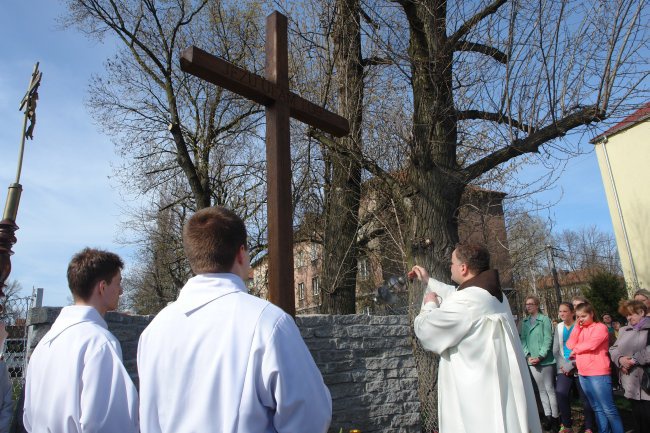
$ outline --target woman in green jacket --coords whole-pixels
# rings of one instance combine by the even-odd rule
[[[550,319],[539,312],[540,301],[536,296],[530,295],[525,299],[525,305],[528,316],[524,319],[521,329],[521,339],[524,352],[532,375],[537,385],[541,402],[547,421],[543,425],[546,430],[552,429],[556,432],[559,427],[559,413],[555,390],[554,377],[554,369],[555,359],[552,351],[553,333]]]

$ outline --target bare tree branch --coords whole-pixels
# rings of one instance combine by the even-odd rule
[[[477,178],[491,169],[511,159],[526,153],[537,152],[540,146],[556,138],[564,136],[570,130],[582,125],[587,125],[593,122],[601,121],[606,118],[606,113],[601,111],[599,107],[594,105],[582,108],[578,111],[567,116],[545,127],[539,129],[525,138],[516,140],[508,146],[489,154],[465,168],[461,170],[462,175],[466,182],[470,181]]]
[[[497,61],[504,64],[508,63],[508,55],[497,49],[493,47],[479,43],[462,40],[458,42],[456,50],[459,51],[477,52],[478,53],[484,54],[493,58]]]
[[[506,0],[495,0],[492,4],[486,6],[483,10],[478,12],[463,24],[456,31],[448,40],[448,45],[455,50],[462,38],[466,35],[482,20],[488,16],[493,14],[508,1]]]
[[[507,125],[511,127],[519,129],[527,133],[532,133],[536,131],[532,126],[521,123],[513,119],[502,113],[488,112],[480,110],[465,110],[461,111],[457,111],[458,120],[486,120]]]

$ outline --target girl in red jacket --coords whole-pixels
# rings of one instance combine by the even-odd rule
[[[608,343],[609,339],[608,330],[604,324],[594,322],[595,311],[590,303],[582,303],[576,307],[577,326],[575,326],[566,344],[568,348],[572,350],[571,356],[575,356],[580,383],[595,414],[598,427],[601,433],[624,433],[622,422],[613,398],[610,370],[610,360],[608,354]]]

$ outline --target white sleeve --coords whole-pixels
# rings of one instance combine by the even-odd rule
[[[83,387],[81,391],[80,412],[80,423],[83,432],[106,433],[113,432],[138,433],[137,391],[121,362],[119,354],[110,344],[106,343],[86,360],[82,374]]]
[[[427,350],[440,354],[449,348],[457,345],[470,330],[473,322],[468,313],[468,307],[467,303],[454,297],[448,301],[443,301],[440,308],[436,308],[434,303],[428,303],[427,305],[414,320],[414,330],[416,335],[424,348]]]
[[[445,284],[433,278],[429,278],[426,289],[424,294],[434,292],[439,296],[438,301],[444,301],[450,295],[456,291],[455,286]],[[421,307],[421,311],[429,311],[434,308],[436,308],[435,303],[431,302],[425,304],[423,299]]]
[[[23,404],[22,419],[24,428],[28,432],[32,432],[31,419],[31,401],[30,395],[31,381],[30,364],[28,364],[27,370],[27,374],[25,384],[23,391]],[[20,398],[17,402],[20,403]]]
[[[278,321],[264,352],[260,374],[260,381],[262,385],[260,401],[274,401],[273,425],[277,432],[295,433],[299,432],[326,433],[330,424],[332,412],[331,396],[314,361],[303,340],[291,316],[283,315]]]
[[[452,293],[456,291],[456,286],[446,284],[434,279],[430,277],[427,286],[427,292],[436,292],[443,300],[447,297]]]

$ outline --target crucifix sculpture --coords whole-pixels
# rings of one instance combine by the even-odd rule
[[[295,316],[294,276],[293,269],[293,239],[291,183],[290,136],[289,122],[292,117],[335,136],[340,137],[349,134],[349,125],[347,120],[289,91],[288,60],[287,18],[276,11],[267,17],[265,50],[266,54],[265,77],[254,74],[192,46],[182,52],[180,61],[182,70],[266,106],[267,205],[268,222],[269,300],[291,315]]]
[[[35,111],[38,98],[38,89],[41,82],[42,74],[39,70],[39,63],[36,63],[31,78],[28,89],[20,104],[19,110],[25,112],[19,153],[17,172],[15,182],[10,184],[6,203],[2,218],[0,221],[0,296],[4,296],[3,288],[5,287],[5,282],[11,271],[11,263],[10,256],[13,254],[12,247],[16,242],[15,231],[19,228],[16,224],[16,220],[22,188],[20,181],[25,143],[25,139],[33,139],[33,132],[36,121]]]

